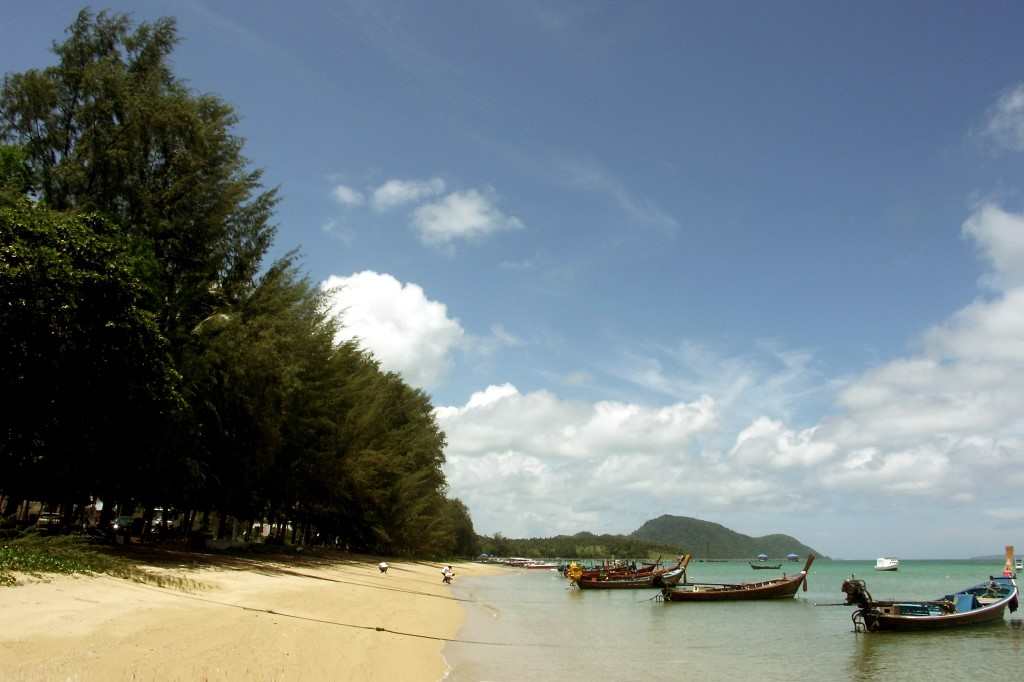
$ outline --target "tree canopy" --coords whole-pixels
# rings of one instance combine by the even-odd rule
[[[179,39],[173,18],[134,25],[126,15],[82,11],[54,47],[55,65],[6,75],[0,88],[0,366],[5,394],[26,397],[0,420],[0,469],[0,494],[79,508],[96,496],[124,507],[187,509],[188,529],[197,513],[216,513],[222,535],[228,520],[275,525],[282,539],[286,528],[308,541],[319,538],[384,552],[428,554],[474,553],[477,542],[466,506],[449,498],[443,470],[445,441],[428,396],[380,367],[371,354],[354,343],[335,344],[338,321],[329,314],[325,293],[302,272],[296,252],[268,265],[263,261],[277,231],[271,222],[278,192],[261,186],[262,173],[242,155],[244,141],[232,131],[239,118],[231,106],[214,95],[195,93],[173,73],[168,59]]]

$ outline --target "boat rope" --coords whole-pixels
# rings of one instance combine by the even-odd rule
[[[416,590],[366,583],[344,580],[289,570],[282,570],[281,572],[287,575],[350,585],[417,595],[461,602],[476,603],[474,600]]]
[[[286,575],[324,581],[363,587],[449,600],[465,603],[484,604],[496,603],[501,604],[534,604],[541,605],[562,603],[548,600],[497,600],[489,599],[485,601],[468,598],[463,598],[403,588],[394,587],[377,584],[352,581],[306,573],[288,569],[277,569],[277,571]],[[427,584],[433,584],[428,581],[418,580]],[[570,585],[569,590],[574,586]]]
[[[399,636],[454,643],[487,646],[549,648],[559,648],[557,644],[545,643],[519,643],[499,642],[453,638],[417,633],[407,632],[379,626],[348,623],[333,620],[295,614],[272,609],[249,606],[216,600],[195,595],[174,592],[160,588],[144,585],[135,585],[134,587],[156,591],[177,597],[255,613],[260,613],[303,621],[354,629],[387,633]]]

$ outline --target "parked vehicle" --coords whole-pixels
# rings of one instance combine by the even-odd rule
[[[63,530],[64,524],[62,515],[51,512],[43,512],[38,517],[35,524],[35,528],[41,533],[55,533]]]
[[[136,525],[141,523],[141,519],[136,520],[132,515],[122,515],[115,518],[110,525],[110,532],[113,537],[114,542],[118,544],[126,544],[134,533]]]

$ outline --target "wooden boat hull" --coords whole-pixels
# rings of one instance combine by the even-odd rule
[[[678,584],[684,572],[680,567],[668,572],[628,578],[619,578],[611,577],[605,578],[586,576],[582,576],[576,583],[580,589],[642,589],[671,587]]]
[[[683,584],[663,591],[664,601],[690,601],[694,602],[713,601],[726,601],[759,600],[792,598],[799,589],[805,576],[801,574],[794,577],[740,585],[723,585],[692,583]]]
[[[861,606],[852,614],[855,629],[869,631],[900,631],[933,630],[1003,621],[1006,608],[1015,611],[1018,606],[1018,588],[1012,576],[993,579],[987,583],[930,602],[910,601],[871,601],[862,581],[851,580],[844,582],[843,590],[848,596],[848,602]],[[966,606],[960,607],[965,600]]]
[[[875,614],[867,612],[863,614],[865,627],[869,631],[908,631],[931,630],[989,623],[1003,620],[1007,602],[995,604],[968,612],[937,616],[894,616]]]
[[[762,564],[750,563],[750,568],[757,570],[781,570],[781,564]]]
[[[792,598],[805,582],[809,569],[815,558],[814,554],[810,555],[802,571],[792,576],[757,582],[736,584],[694,583],[683,583],[673,589],[663,589],[662,598],[667,602],[745,601]]]

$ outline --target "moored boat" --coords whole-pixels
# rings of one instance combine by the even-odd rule
[[[1007,608],[1012,612],[1018,609],[1018,590],[1013,569],[1013,548],[1008,546],[1004,575],[992,577],[986,582],[931,601],[874,601],[864,581],[852,577],[843,583],[842,590],[846,595],[846,603],[858,607],[851,615],[856,631],[903,631],[940,629],[1001,621]]]
[[[665,602],[698,601],[723,601],[776,599],[793,597],[802,585],[806,591],[807,574],[815,558],[815,554],[810,554],[802,571],[795,575],[764,581],[737,584],[696,582],[692,583],[685,581],[672,589],[663,589],[662,597]]]
[[[875,568],[876,571],[897,571],[899,567],[899,560],[894,558],[879,557],[876,561]]]
[[[684,569],[676,568],[662,573],[655,573],[633,577],[582,577],[574,583],[581,589],[635,589],[671,587],[678,584],[684,573]]]
[[[777,570],[781,569],[781,564],[772,564],[757,562],[749,562],[750,568],[757,570]]]
[[[581,589],[637,589],[670,587],[676,585],[685,575],[686,567],[691,558],[688,554],[681,557],[676,565],[669,569],[660,568],[647,572],[634,571],[630,572],[584,572],[580,570],[570,571],[568,575],[570,581]]]

